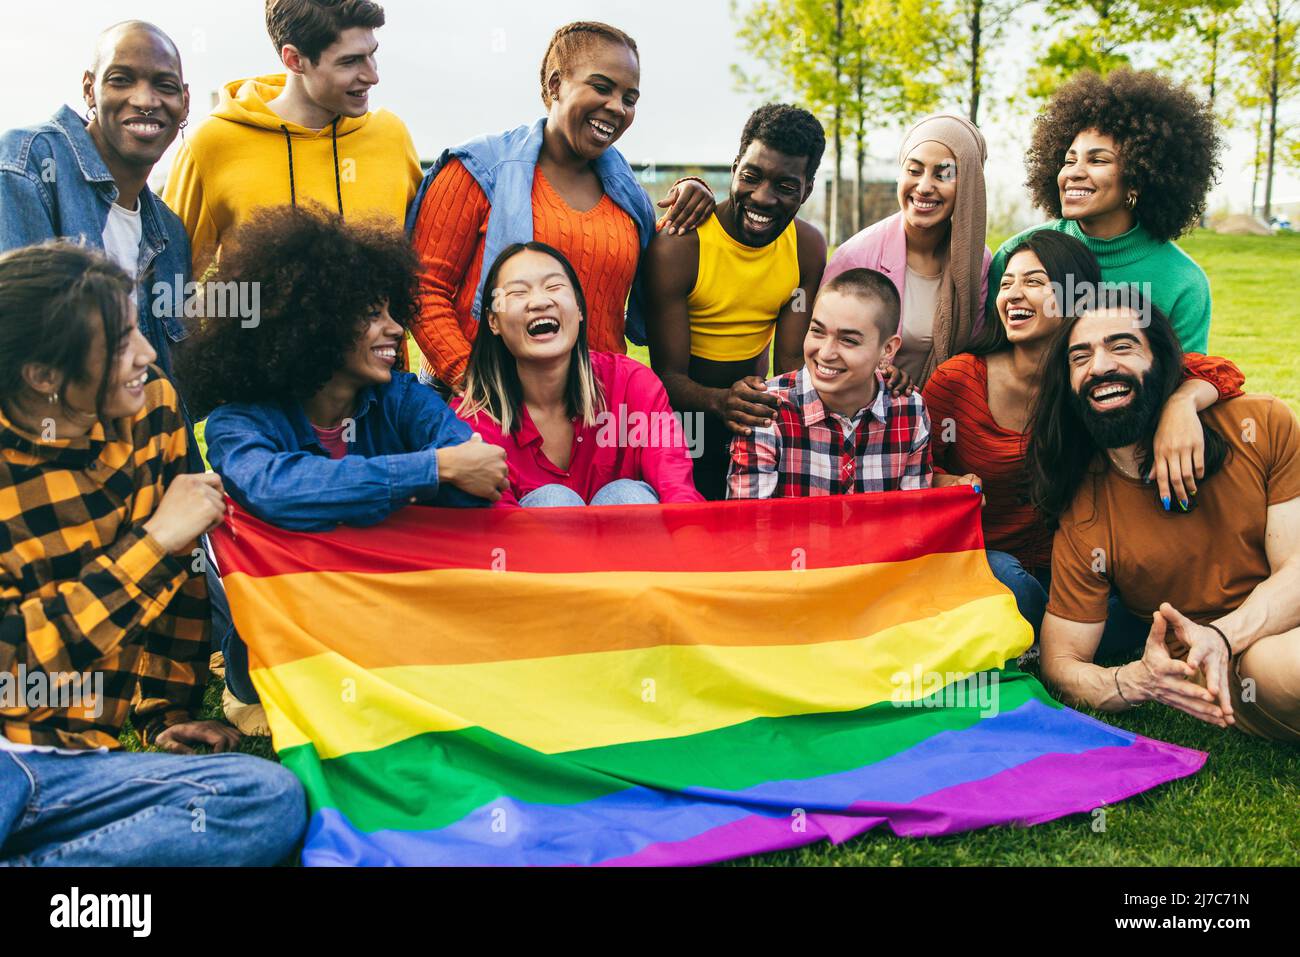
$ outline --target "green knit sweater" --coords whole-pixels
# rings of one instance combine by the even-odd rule
[[[997,321],[996,296],[1009,252],[1029,234],[1040,229],[1051,229],[1068,234],[1082,241],[1095,254],[1106,282],[1149,284],[1149,293],[1154,304],[1169,317],[1185,352],[1207,353],[1211,311],[1211,298],[1208,280],[1201,267],[1174,243],[1157,241],[1140,224],[1122,235],[1109,239],[1094,239],[1083,233],[1076,221],[1058,219],[1025,230],[1002,244],[992,258],[988,279],[988,308],[991,321]]]

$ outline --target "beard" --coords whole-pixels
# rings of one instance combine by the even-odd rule
[[[1140,442],[1154,434],[1162,404],[1155,390],[1148,387],[1149,373],[1140,380],[1127,374],[1111,373],[1087,381],[1080,392],[1074,394],[1075,409],[1096,446],[1102,449],[1123,448]],[[1093,407],[1087,396],[1094,388],[1105,383],[1116,383],[1126,385],[1131,389],[1132,399],[1125,407],[1107,411],[1100,411]]]

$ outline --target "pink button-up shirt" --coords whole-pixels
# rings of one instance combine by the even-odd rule
[[[465,419],[484,440],[506,449],[510,488],[499,504],[509,505],[541,486],[558,483],[575,491],[586,503],[608,483],[621,479],[642,480],[655,490],[662,504],[704,501],[693,485],[693,467],[682,424],[672,410],[661,381],[651,369],[626,356],[600,352],[591,353],[592,369],[604,395],[604,409],[591,427],[575,420],[569,467],[562,470],[543,453],[543,439],[524,406],[515,430],[506,435],[484,411]],[[459,410],[463,400],[455,399],[451,408]],[[700,440],[699,430],[691,431],[695,442]]]

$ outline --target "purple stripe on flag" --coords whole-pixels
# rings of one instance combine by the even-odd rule
[[[752,815],[685,840],[651,845],[632,855],[606,861],[603,866],[703,865],[747,855],[797,847],[824,838],[838,844],[887,821],[895,835],[911,837],[937,836],[996,824],[1033,825],[1116,802],[1164,783],[1193,774],[1204,765],[1206,754],[1138,736],[1132,746],[1099,748],[1079,754],[1049,754],[985,778],[946,788],[907,804],[862,803],[853,805],[847,814],[808,814],[800,833],[790,818]],[[1007,818],[1007,794],[1015,793],[1019,811],[1014,819]],[[1098,782],[1105,782],[1103,792],[1097,793]]]

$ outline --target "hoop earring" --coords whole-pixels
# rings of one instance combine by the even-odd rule
[[[1135,207],[1138,199],[1137,193],[1130,191],[1126,199],[1126,208],[1132,211]]]
[[[85,117],[87,124],[94,122],[97,117],[97,106],[92,104],[87,111]]]

